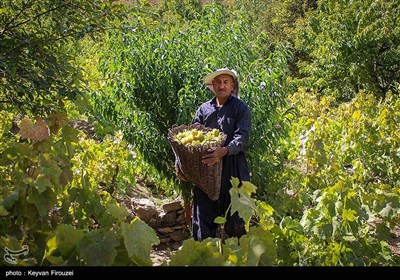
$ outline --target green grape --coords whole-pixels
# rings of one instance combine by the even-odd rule
[[[185,145],[198,146],[203,145],[207,145],[211,144],[216,143],[222,140],[223,138],[218,129],[213,129],[209,131],[205,131],[195,128],[193,129],[180,132],[175,136],[174,140],[180,142]]]

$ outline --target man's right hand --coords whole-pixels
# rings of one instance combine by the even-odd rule
[[[209,166],[210,166],[220,161],[224,156],[228,155],[229,151],[227,147],[213,147],[209,149],[205,155],[203,155],[202,159],[202,163],[206,164]]]

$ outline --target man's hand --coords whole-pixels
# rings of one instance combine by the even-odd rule
[[[223,157],[229,153],[229,151],[227,147],[214,147],[210,149],[209,149],[206,154],[202,157],[202,162],[207,165],[210,166],[220,161]]]

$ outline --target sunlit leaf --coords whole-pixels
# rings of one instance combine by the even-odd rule
[[[352,118],[356,121],[360,120],[361,116],[361,112],[360,110],[356,110],[352,115]]]
[[[158,245],[160,241],[159,240],[154,230],[145,223],[136,217],[129,225],[125,223],[121,225],[121,229],[124,240],[125,246],[128,252],[129,257],[138,265],[153,265],[150,257],[150,252],[153,245]]]
[[[169,265],[172,266],[219,266],[224,265],[224,259],[215,243],[209,239],[204,240],[200,242],[189,239],[183,242],[182,249],[176,252],[171,258]]]
[[[249,182],[243,182],[241,187],[236,187],[238,186],[238,182],[236,178],[232,178],[232,182],[233,186],[229,191],[231,197],[231,201],[232,205],[231,212],[232,214],[237,211],[239,215],[245,222],[246,229],[248,232],[249,228],[250,220],[252,216],[254,211],[256,210],[256,206],[254,200],[250,197],[256,190],[255,186]]]
[[[114,203],[110,204],[108,207],[109,214],[110,213],[114,219],[121,220],[121,221],[125,219],[128,214],[128,213],[125,207],[118,205]]]
[[[226,223],[226,218],[224,217],[218,216],[220,217],[216,217],[214,221],[214,223],[218,224],[222,224]]]
[[[237,266],[244,266],[246,265],[248,246],[248,239],[242,238],[239,246],[238,238],[234,237],[235,238],[229,238],[224,241],[223,248],[223,255],[225,259],[228,263],[229,264]]]
[[[342,213],[342,216],[343,220],[348,221],[352,221],[356,220],[357,216],[357,212],[353,210],[349,209],[344,209]]]
[[[48,177],[49,176],[47,176],[43,174],[39,174],[35,182],[35,183],[37,186],[39,193],[41,193],[46,190],[47,187],[52,187],[52,185]]]
[[[242,243],[242,239],[248,238],[249,241],[247,262],[247,266],[270,266],[274,265],[276,258],[276,250],[277,248],[274,239],[273,235],[268,231],[256,227],[252,227],[247,235],[248,236],[243,236],[240,240]]]

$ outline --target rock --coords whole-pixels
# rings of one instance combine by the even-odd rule
[[[162,207],[164,212],[168,213],[173,211],[177,211],[183,209],[182,205],[180,201],[173,201],[175,202],[168,203],[163,205]]]
[[[140,198],[136,197],[132,198],[121,199],[120,203],[126,206],[129,213],[128,218],[130,221],[136,216],[146,223],[152,228],[154,229],[160,241],[160,244],[154,247],[152,255],[156,263],[155,265],[161,265],[160,260],[165,257],[165,260],[169,259],[171,252],[175,252],[181,247],[184,240],[190,238],[191,234],[190,230],[186,222],[186,215],[183,206],[183,201],[177,200],[163,204],[160,206],[155,205],[152,200],[146,197],[142,197]],[[160,255],[166,255],[163,257]]]
[[[172,226],[176,224],[176,212],[174,211],[166,213],[164,212],[159,213],[159,225],[163,227],[165,227]]]

